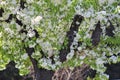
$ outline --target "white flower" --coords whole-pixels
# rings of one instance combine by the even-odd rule
[[[2,32],[0,32],[0,39],[2,36]]]
[[[108,75],[104,73],[102,74],[100,74],[106,77],[108,79],[109,79],[109,75]],[[117,79],[116,78],[116,80],[117,80]]]
[[[94,29],[95,21],[96,20],[92,18],[90,21],[89,25],[89,29],[92,30]]]
[[[28,32],[28,36],[30,37],[34,37],[35,35],[35,33],[31,28]]]
[[[51,59],[50,59],[43,58],[39,60],[39,63],[41,63],[41,66],[45,68],[50,68],[50,67],[54,69],[56,67],[51,64]]]
[[[79,57],[81,59],[83,59],[87,56],[84,55]]]
[[[88,18],[90,17],[92,13],[89,11],[87,12],[86,12],[84,16]]]
[[[71,60],[74,55],[74,50],[71,50],[71,51],[67,56],[68,61],[70,58]]]
[[[41,44],[43,41],[38,38],[37,37],[36,43]]]
[[[33,0],[26,0],[27,3],[33,3],[35,1]]]
[[[46,41],[46,42],[39,41],[41,42],[39,43],[41,46],[42,50],[46,53],[47,53],[48,57],[50,57],[54,54],[53,50],[54,51],[52,46],[50,42]]]
[[[85,37],[87,38],[91,38],[91,34],[87,33]]]
[[[101,58],[97,58],[96,60],[96,64],[98,64],[99,65],[104,63],[105,61],[104,62]]]
[[[80,51],[82,50],[82,47],[79,47],[77,48],[79,52]]]
[[[106,15],[106,11],[100,11],[100,14]]]
[[[114,0],[108,0],[108,4],[110,5],[116,1]]]
[[[73,2],[71,0],[67,0],[67,3],[70,4]]]
[[[21,36],[20,36],[23,41],[26,37],[26,34],[24,33],[22,33]]]
[[[120,6],[117,6],[118,13],[120,13]]]
[[[81,37],[78,32],[77,34],[76,32],[76,36],[78,40],[80,37]]]
[[[16,23],[17,32],[18,31],[22,30],[21,29],[21,26]]]
[[[5,31],[10,33],[11,31],[11,29],[9,28],[5,28]]]
[[[12,0],[11,3],[14,5],[16,5],[17,1],[16,3],[16,0]]]
[[[35,19],[36,22],[39,22],[42,18],[42,16],[37,16]]]
[[[104,16],[100,14],[99,13],[96,17],[96,19],[102,21],[104,18]]]
[[[36,43],[32,43],[34,44],[29,44],[29,47],[32,48],[36,46]]]
[[[28,57],[27,53],[23,53],[25,54],[21,56],[23,59],[27,59]]]
[[[39,24],[40,20],[42,20],[42,16],[37,16],[37,17],[31,20],[31,22],[34,26],[34,24]]]
[[[53,55],[53,49],[51,48],[47,50],[49,52],[47,53],[49,58],[50,57]]]
[[[47,67],[48,64],[45,62],[43,62],[41,66],[46,67]]]
[[[55,69],[56,67],[56,65],[52,65],[54,64],[50,65],[51,69]]]
[[[64,37],[62,35],[59,39],[58,37],[58,41],[61,45],[64,41]]]
[[[61,65],[62,64],[59,60],[58,62],[57,60],[56,65]]]
[[[46,33],[42,33],[42,37],[45,38],[47,36]]]
[[[96,19],[102,21],[100,20],[105,20],[105,17],[104,16],[106,15],[106,11],[99,11],[101,12],[97,12],[96,14],[96,16],[97,14]]]
[[[62,0],[51,0],[51,2],[55,4],[55,5],[62,4]]]
[[[1,6],[2,5],[6,5],[6,1],[0,1]]]
[[[43,58],[39,60],[39,63],[41,63],[41,66],[46,67],[47,65],[48,64],[46,59],[44,58]]]
[[[76,24],[79,25],[81,23],[77,21],[76,20]]]
[[[116,63],[117,61],[117,57],[115,56],[111,56],[110,59],[111,61],[112,59],[113,63]]]
[[[99,4],[101,5],[105,3],[107,0],[99,0]]]
[[[82,61],[80,62],[81,66],[84,62]]]
[[[112,52],[111,48],[109,47],[105,48],[110,52]]]

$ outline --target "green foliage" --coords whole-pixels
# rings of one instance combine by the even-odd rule
[[[112,47],[117,46],[119,46],[120,44],[120,40],[119,42],[120,38],[120,37],[114,36],[116,37],[108,37],[104,42]]]
[[[91,7],[92,7],[96,10],[99,10],[100,6],[98,0],[85,0],[81,3],[83,8],[88,9]]]

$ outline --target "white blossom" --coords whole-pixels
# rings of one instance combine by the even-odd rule
[[[35,32],[31,29],[30,28],[27,35],[30,37],[34,37],[35,36]]]
[[[61,36],[58,41],[59,41],[59,44],[62,44],[64,41],[64,36]]]
[[[26,38],[26,34],[24,33],[22,33],[21,36],[21,40],[24,40]]]
[[[76,20],[76,24],[79,25],[81,23],[77,21]]]
[[[17,32],[18,31],[22,30],[21,29],[21,26],[16,23]]]
[[[42,20],[42,16],[38,16],[34,18],[31,20],[32,25],[33,24],[34,25],[35,24],[39,24],[40,20]]]
[[[60,66],[62,63],[59,61],[58,60],[55,64]]]
[[[106,15],[106,11],[100,11],[99,14]]]
[[[27,53],[25,53],[21,56],[22,58],[23,59],[27,59],[28,57]]]
[[[82,50],[82,47],[79,47],[77,48],[79,52],[80,51]]]
[[[51,2],[55,4],[55,5],[62,4],[62,0],[51,0]]]
[[[51,65],[51,60],[49,59],[43,58],[39,60],[39,64],[40,63],[42,67],[46,68],[51,67],[52,63]],[[52,66],[53,68],[55,67],[53,66]]]
[[[84,55],[82,56],[78,57],[82,60],[87,56]]]
[[[26,0],[27,4],[28,2],[29,4],[34,2],[34,0]]]
[[[96,64],[100,65],[101,64],[105,63],[106,62],[101,59],[103,58],[97,58],[96,60]]]
[[[67,0],[67,4],[69,5],[73,2],[71,0]]]
[[[80,62],[81,66],[84,62],[82,61]]]
[[[96,19],[101,21],[104,20],[106,13],[106,11],[99,11],[101,12],[97,12],[96,14],[96,16],[97,14]]]
[[[81,36],[77,33],[76,32],[76,37],[74,37],[78,40],[79,40]]]
[[[91,20],[90,18],[89,29],[90,30],[94,30],[95,21],[96,20],[92,18]]]
[[[116,1],[117,0],[108,0],[108,4],[110,5]]]
[[[42,33],[41,37],[42,36],[44,38],[47,36],[46,33]]]
[[[36,46],[36,43],[32,43],[34,44],[29,44],[29,47],[32,48]]]
[[[11,3],[14,5],[16,5],[17,1],[16,3],[16,0],[12,0]]]
[[[46,54],[47,52],[48,57],[50,57],[54,54],[53,50],[54,50],[50,42],[47,41],[45,42],[40,41],[39,45],[40,44],[42,48],[42,49]]]
[[[0,39],[2,36],[2,32],[0,32]]]
[[[109,75],[104,73],[102,74],[100,74],[106,77],[108,79],[109,79]],[[117,80],[117,79],[116,78],[116,80]]]
[[[117,57],[116,56],[112,56],[111,55],[110,60],[114,62],[112,63],[116,63],[117,61]]]
[[[83,15],[88,18],[91,16],[91,12],[89,11],[90,12],[87,12]]]
[[[6,5],[7,4],[6,1],[2,1],[0,0],[0,4],[2,5]]]
[[[74,55],[74,49],[73,51],[72,49],[70,53],[68,53],[67,58],[68,60],[72,58]]]
[[[120,13],[120,5],[118,6],[117,7],[118,13]]]
[[[12,30],[8,27],[4,29],[6,30],[5,31],[10,34],[8,35],[12,37],[13,37],[14,31]]]
[[[91,34],[87,33],[85,37],[86,38],[91,38]]]
[[[99,4],[101,5],[105,3],[107,0],[99,0]]]

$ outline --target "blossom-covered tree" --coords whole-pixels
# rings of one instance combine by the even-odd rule
[[[0,69],[3,69],[4,67],[9,61],[13,60],[17,63],[16,67],[20,69],[20,74],[24,75],[30,73],[29,68],[33,67],[35,73],[34,77],[37,80],[41,79],[39,73],[40,68],[44,71],[48,70],[48,74],[49,73],[53,74],[53,70],[54,71],[61,68],[68,67],[73,68],[77,66],[81,66],[86,63],[91,69],[96,70],[96,75],[95,79],[100,80],[105,80],[110,77],[104,73],[106,69],[105,64],[112,63],[116,63],[120,61],[120,57],[118,56],[120,52],[120,47],[119,49],[120,41],[119,43],[120,35],[120,0],[2,0],[0,3]]]

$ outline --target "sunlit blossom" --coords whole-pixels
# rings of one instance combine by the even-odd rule
[[[7,4],[6,1],[0,1],[1,6],[2,5],[6,5]]]
[[[117,0],[108,0],[108,4],[110,5],[116,1]]]
[[[99,0],[99,4],[101,5],[105,3],[107,0]]]
[[[96,60],[96,64],[100,65],[101,64],[105,63],[106,62],[101,59],[101,58],[97,58]]]
[[[30,37],[34,37],[35,35],[35,33],[31,28],[28,32],[28,36]]]
[[[38,16],[30,21],[32,22],[30,23],[34,24],[38,24],[40,21],[41,19],[42,21],[42,16]]]
[[[83,56],[78,57],[82,60],[86,57],[85,54],[84,56]]]
[[[0,32],[0,39],[2,36],[2,32]]]
[[[112,63],[116,63],[117,61],[117,57],[116,56],[112,56],[111,55],[110,60],[114,62]]]
[[[70,59],[74,56],[74,50],[70,50],[72,51],[67,55],[67,59],[69,60]]]
[[[82,50],[82,47],[79,47],[77,48],[79,52],[80,51]]]
[[[51,2],[55,4],[55,5],[62,4],[62,0],[51,0]]]
[[[25,59],[29,58],[28,57],[27,53],[24,53],[21,57],[21,58]]]

